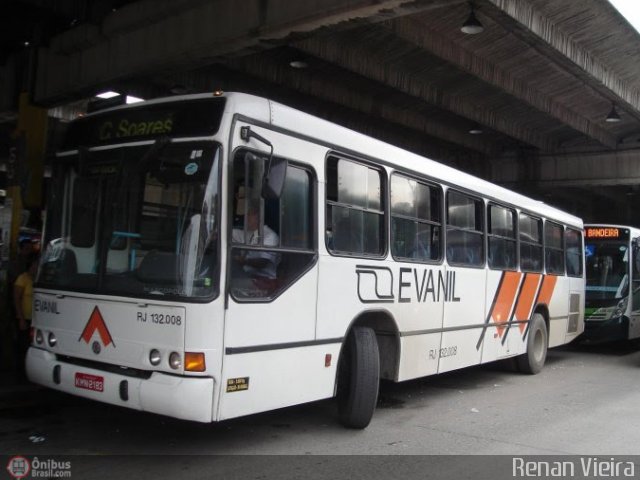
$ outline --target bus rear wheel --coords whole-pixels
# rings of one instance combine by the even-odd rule
[[[526,353],[517,357],[516,362],[519,370],[524,373],[531,374],[538,374],[542,369],[546,359],[548,344],[548,333],[544,317],[539,313],[535,313],[531,319],[530,324],[527,341],[527,348]]]
[[[348,428],[364,429],[370,422],[376,406],[379,388],[380,366],[378,345],[375,333],[370,327],[354,327],[348,335],[340,360],[338,371],[338,380],[337,399],[340,422]]]

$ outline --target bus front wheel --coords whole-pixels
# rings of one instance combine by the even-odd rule
[[[527,348],[526,353],[517,357],[517,365],[519,370],[524,373],[531,374],[538,374],[542,369],[546,359],[548,343],[548,333],[544,317],[539,313],[535,313],[531,319],[530,324],[527,341]]]
[[[339,417],[342,424],[347,427],[361,429],[368,426],[375,410],[378,394],[380,373],[378,344],[375,333],[370,327],[354,327],[348,335],[340,360],[338,371],[338,383],[337,396]]]

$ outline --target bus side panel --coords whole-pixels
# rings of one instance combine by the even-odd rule
[[[206,369],[202,375],[213,378],[214,382],[212,405],[212,417],[215,418],[220,392],[220,383],[223,365],[224,345],[224,296],[220,295],[213,303],[187,305],[187,321],[185,330],[184,345],[185,352],[201,352],[205,354],[205,361]]]
[[[632,285],[633,289],[631,293],[629,312],[629,339],[631,340],[640,337],[640,286],[636,280]]]
[[[350,325],[367,314],[367,323],[380,332],[395,334],[396,327],[400,336],[400,360],[397,372],[383,372],[385,378],[399,381],[437,373],[441,330],[443,317],[444,287],[438,287],[438,278],[446,278],[443,266],[396,264],[368,260],[322,255],[320,261],[320,277],[319,281],[317,339],[344,337]]]
[[[549,348],[565,344],[568,330],[570,282],[569,278],[564,276],[555,276],[547,275],[544,280],[548,282],[555,278],[555,284],[548,304],[549,314]]]
[[[340,345],[298,346],[301,342],[313,345],[315,338],[315,294],[317,282],[317,266],[306,273],[271,303],[237,303],[230,298],[225,320],[225,353],[221,378],[218,419],[230,418],[284,407],[332,396],[336,361],[329,367],[325,367],[325,353],[332,353],[336,359]]]
[[[569,317],[568,328],[565,340],[565,343],[569,343],[580,335],[584,330],[584,314],[585,292],[585,283],[584,278],[568,277],[569,287]]]
[[[401,339],[401,353],[399,369],[397,381],[403,381],[412,379],[437,373],[441,340],[441,332],[427,334],[403,336]]]
[[[397,322],[401,338],[401,352],[398,372],[396,380],[402,381],[428,375],[436,374],[438,370],[444,308],[444,294],[442,285],[438,290],[439,278],[446,278],[445,268],[441,265],[436,266],[420,264],[401,264],[392,270],[397,277],[394,290],[397,294],[394,298],[397,302],[390,307],[394,317]],[[361,283],[362,296],[366,293]]]
[[[308,271],[272,302],[248,302],[238,303],[230,298],[225,320],[225,348],[254,347],[263,347],[268,345],[315,340],[315,295],[317,280],[317,266]]]
[[[441,315],[436,307],[435,313],[417,301],[411,273],[406,273],[406,285],[399,292],[399,267],[395,264],[360,258],[339,257],[326,254],[321,254],[320,259],[318,298],[318,320],[316,334],[317,338],[333,338],[346,336],[348,329],[353,322],[366,313],[375,313],[377,318],[384,318],[381,323],[371,324],[375,329],[389,333],[395,333],[396,325],[400,331],[413,331],[440,327]],[[399,302],[401,295],[406,301]]]
[[[518,301],[522,302],[521,310],[527,310],[526,319],[529,315],[533,305],[536,290],[535,286],[539,283],[539,279],[535,279],[531,286],[523,284],[525,275],[519,272],[506,272],[488,269],[487,279],[485,321],[488,326],[482,335],[477,335],[476,339],[481,341],[482,357],[482,364],[522,353],[525,351],[525,345],[522,340],[526,327],[525,323],[517,323],[516,308]]]
[[[485,322],[484,316],[486,291],[487,273],[485,269],[448,267],[446,272],[447,291],[444,300],[444,316],[442,340],[439,355],[439,373],[481,363],[482,348],[478,348],[478,340]]]
[[[629,339],[637,339],[640,335],[640,252],[638,248],[638,244],[640,240],[636,233],[632,232],[632,246],[631,250],[632,254],[631,267],[631,279],[629,304],[628,308],[629,316]]]
[[[224,359],[224,371],[218,420],[222,420],[332,397],[334,393],[336,373],[341,343],[329,344],[247,353],[227,354]],[[331,357],[330,365],[326,366],[325,360],[328,353]]]

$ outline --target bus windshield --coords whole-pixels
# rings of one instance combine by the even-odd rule
[[[151,145],[124,147],[79,153],[58,159],[46,227],[45,250],[37,283],[41,287],[106,294],[141,297],[167,297],[212,298],[218,291],[219,249],[217,245],[219,222],[219,146],[211,142],[191,142],[171,143],[166,140]]]
[[[586,258],[586,272],[587,276],[586,295],[587,300],[617,300],[628,296],[629,280],[629,249],[626,242],[616,241],[600,241],[586,244],[585,252]]]

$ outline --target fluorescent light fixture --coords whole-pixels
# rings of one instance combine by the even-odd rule
[[[145,100],[143,99],[138,97],[126,95],[126,104],[131,104],[135,103],[142,102]]]
[[[471,34],[471,35],[480,33],[484,31],[484,28],[482,24],[475,15],[474,6],[471,2],[470,7],[470,15],[461,27],[461,31],[466,34]]]
[[[103,99],[108,99],[116,97],[120,95],[121,94],[113,91],[106,91],[96,95],[96,97]]]
[[[605,119],[606,122],[611,123],[616,123],[621,121],[621,118],[617,111],[615,107],[615,104],[612,104],[612,106],[611,110]]]
[[[294,60],[289,63],[289,64],[292,68],[299,69],[305,69],[309,66],[307,62],[303,60]]]

